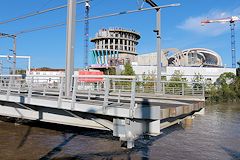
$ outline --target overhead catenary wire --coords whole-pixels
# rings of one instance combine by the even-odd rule
[[[41,6],[40,7],[37,11],[43,10],[46,6],[50,4],[53,0],[49,0]]]
[[[58,6],[56,7],[50,8],[40,11],[33,12],[22,16],[20,16],[6,20],[0,22],[0,25],[6,24],[12,22],[24,19],[38,15],[53,11],[65,8],[68,6],[66,5],[60,5],[62,6]],[[86,2],[84,1],[81,1],[77,2],[77,4],[81,4]]]
[[[110,17],[115,16],[121,15],[134,13],[139,12],[151,10],[156,9],[171,7],[175,7],[181,5],[178,3],[174,4],[167,5],[152,7],[148,8],[144,8],[135,10],[126,11],[114,13],[104,15],[100,16],[91,17],[86,20],[93,20],[97,19]],[[81,22],[85,20],[85,19],[81,20],[76,20],[77,22]]]
[[[18,36],[19,35],[26,33],[34,32],[37,31],[49,29],[57,27],[60,27],[66,25],[66,22],[59,22],[61,23],[57,23],[43,26],[31,29],[25,30],[19,31],[21,32],[16,32],[14,35]]]
[[[96,16],[88,18],[80,19],[81,20],[76,20],[76,22],[83,22],[87,20],[92,20],[104,18],[116,16],[118,16],[122,15],[135,13],[145,11],[164,8],[170,7],[174,7],[179,6],[181,5],[178,3],[175,4],[173,4],[160,6],[145,8],[135,10],[125,11],[115,13],[105,14],[107,15]],[[17,32],[13,35],[20,35],[26,33],[28,33],[36,31],[48,29],[62,26],[66,25],[66,22],[61,22],[63,23],[59,23],[48,25],[43,26],[27,30],[19,31],[21,32]]]

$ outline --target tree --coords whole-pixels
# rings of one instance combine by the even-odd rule
[[[131,62],[127,62],[124,66],[124,69],[121,73],[121,75],[132,76],[136,75],[135,74],[135,73],[130,63]],[[117,81],[115,84],[118,86],[124,87],[128,89],[131,89],[131,79],[125,79],[125,81]]]
[[[18,70],[16,70],[15,73],[17,75],[22,74],[26,74],[26,70],[20,69]],[[13,71],[10,71],[10,74],[13,74]]]
[[[220,77],[216,80],[215,84],[223,86],[224,85],[228,85],[233,82],[236,78],[235,74],[231,72],[226,72],[220,75]]]
[[[127,62],[124,66],[124,69],[121,74],[124,75],[135,75],[135,73],[133,69],[131,64],[129,63],[131,62]]]
[[[109,75],[116,75],[116,69],[112,67],[110,67],[108,71]]]
[[[156,80],[155,75],[154,73],[149,73],[146,75],[147,74],[143,74],[142,78],[143,76],[143,80],[142,87],[146,88],[145,89],[145,92],[154,92],[154,85],[156,84],[155,81]]]
[[[240,60],[237,62],[238,66],[238,67],[236,71],[237,76],[240,77]]]
[[[16,74],[26,74],[26,70],[16,70]]]
[[[230,72],[226,72],[226,73],[221,74],[219,78],[216,81],[211,87],[209,91],[210,99],[212,101],[221,101],[226,102],[231,100],[232,101],[238,99],[239,93],[239,84],[240,86],[238,79],[234,73]]]
[[[177,82],[182,82],[187,80],[183,79],[183,75],[179,70],[175,70],[174,73],[170,79],[170,81],[173,81],[169,83],[168,87],[178,87],[178,88],[182,87],[182,84]]]
[[[202,89],[203,85],[203,83],[204,79],[202,75],[198,73],[197,75],[196,72],[192,80],[192,81],[194,84],[193,83],[193,88],[195,88]]]

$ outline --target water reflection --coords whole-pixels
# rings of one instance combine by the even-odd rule
[[[21,159],[27,160],[36,159],[46,160],[50,159],[57,160],[97,159],[112,160],[124,159],[128,160],[132,159],[135,160],[155,159],[168,160],[185,159],[189,160],[196,159],[202,160],[215,159],[226,160],[224,159],[236,160],[240,160],[240,108],[239,104],[224,104],[220,105],[212,105],[207,107],[205,116],[196,116],[193,121],[193,124],[189,126],[176,125],[170,128],[163,130],[161,135],[156,137],[143,137],[138,140],[134,149],[128,150],[120,147],[121,143],[117,139],[112,137],[112,133],[107,131],[100,131],[85,129],[42,123],[33,123],[29,122],[22,125],[15,125],[11,122],[0,122],[0,159],[8,160]]]

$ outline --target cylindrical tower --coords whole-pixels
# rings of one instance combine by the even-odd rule
[[[109,29],[101,29],[96,35],[96,37],[91,39],[92,40],[90,41],[95,43],[95,47],[92,51],[95,63],[96,64],[111,66],[115,66],[121,64],[125,64],[126,62],[130,62],[134,61],[137,54],[136,50],[136,46],[138,43],[139,38],[140,40],[140,34],[136,32],[133,30],[128,30],[120,28],[111,28]]]

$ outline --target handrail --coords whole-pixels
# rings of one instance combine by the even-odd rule
[[[62,74],[60,75],[26,75],[26,77],[57,77],[62,78],[60,77],[64,77],[66,76]]]
[[[124,79],[134,79],[137,77],[135,76],[129,76],[115,75],[73,75],[74,79],[75,77],[78,78],[109,78]]]
[[[0,77],[22,77],[22,75],[0,75]]]

